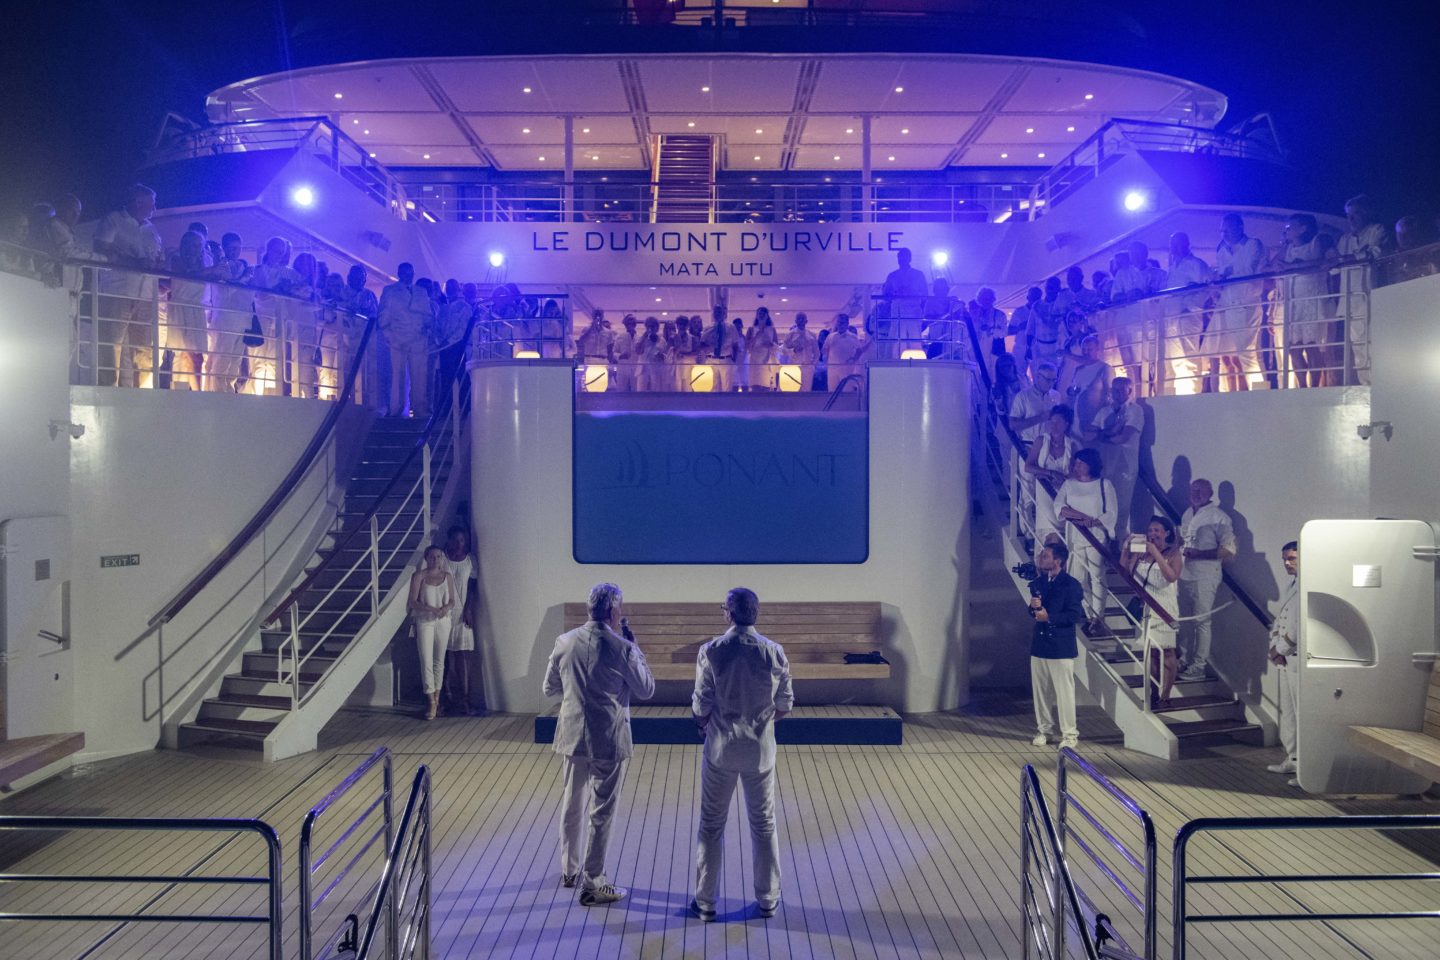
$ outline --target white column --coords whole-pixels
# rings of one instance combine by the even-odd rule
[[[567,222],[575,220],[574,171],[574,117],[568,115],[563,118],[564,132],[564,178],[565,182],[563,190],[563,217]]]
[[[867,115],[862,118],[862,222],[871,222],[873,218],[873,205],[874,193],[872,179],[871,146],[871,128],[872,120],[871,116]]]

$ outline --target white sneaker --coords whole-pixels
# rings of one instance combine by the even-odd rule
[[[1292,777],[1287,781],[1287,785],[1298,788],[1301,786],[1297,778]]]
[[[1031,741],[1032,745],[1039,747],[1043,747],[1048,745],[1048,737],[1044,734],[1036,734]]]
[[[1060,742],[1060,747],[1074,749],[1078,747],[1079,738],[1076,736],[1068,736],[1062,738]]]
[[[1200,664],[1191,664],[1179,673],[1179,679],[1190,681],[1207,679],[1207,670],[1205,666]]]
[[[628,890],[614,885],[607,881],[603,881],[591,887],[583,888],[578,899],[579,905],[588,906],[608,904],[623,900],[628,894]]]
[[[1297,766],[1294,759],[1289,758],[1279,763],[1267,765],[1266,769],[1270,772],[1278,774],[1292,774],[1296,772]]]

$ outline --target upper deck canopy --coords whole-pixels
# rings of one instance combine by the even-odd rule
[[[870,116],[872,169],[941,170],[950,167],[1048,167],[1114,117],[1184,123],[1209,129],[1225,114],[1226,98],[1214,89],[1164,75],[1120,67],[1032,58],[936,54],[686,54],[434,58],[367,61],[296,70],[245,80],[217,89],[206,101],[214,122],[308,115],[329,115],[386,166],[487,167],[500,171],[562,171],[565,117],[572,117],[576,170],[644,170],[650,168],[652,136],[668,133],[710,134],[720,138],[719,168],[732,171],[856,171],[862,166],[863,117]]]

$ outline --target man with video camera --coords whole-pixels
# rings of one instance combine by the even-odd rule
[[[1085,618],[1082,587],[1076,579],[1064,571],[1069,551],[1058,539],[1042,548],[1036,562],[1041,575],[1029,583],[1030,598],[1029,613],[1035,622],[1031,650],[1032,693],[1037,729],[1032,745],[1044,747],[1050,740],[1056,728],[1055,706],[1059,714],[1060,747],[1075,747],[1079,740],[1075,712],[1074,667],[1078,652],[1075,629]]]

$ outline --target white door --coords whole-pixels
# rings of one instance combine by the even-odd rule
[[[1404,520],[1317,520],[1306,523],[1300,536],[1300,630],[1301,662],[1298,735],[1299,783],[1311,793],[1422,793],[1429,782],[1351,743],[1347,731],[1352,724],[1414,730],[1422,729],[1430,661],[1435,651],[1435,560],[1422,556],[1435,548],[1434,532],[1426,522]]]

